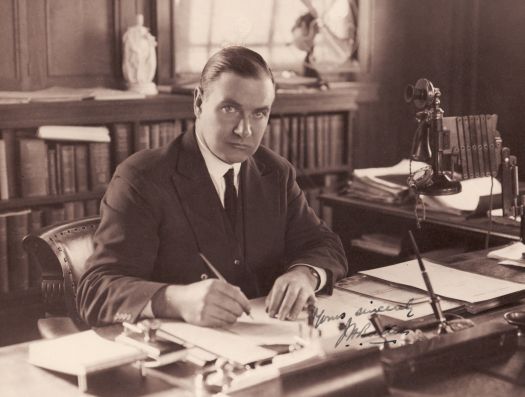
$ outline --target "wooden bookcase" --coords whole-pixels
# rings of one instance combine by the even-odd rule
[[[356,83],[351,89],[326,91],[303,94],[278,94],[273,107],[268,135],[279,136],[263,142],[271,146],[276,143],[275,139],[285,140],[287,146],[280,146],[283,155],[288,158],[295,143],[291,141],[286,125],[294,118],[302,122],[302,144],[304,167],[298,166],[298,181],[306,192],[313,191],[314,195],[308,198],[315,202],[317,195],[323,191],[333,190],[338,181],[344,180],[352,169],[354,124],[359,101],[368,101],[375,97],[375,88]],[[114,126],[122,122],[131,127],[131,138],[143,125],[184,120],[183,126],[194,117],[192,96],[170,95],[160,95],[152,98],[136,100],[58,102],[0,105],[0,129],[3,138],[18,131],[34,132],[41,125],[107,126],[114,138]],[[0,331],[0,345],[17,341],[1,334],[21,335],[21,339],[36,337],[35,319],[42,315],[38,280],[33,280],[28,289],[11,291],[0,294],[0,323],[4,325]],[[49,205],[58,205],[72,201],[99,200],[103,194],[102,190],[62,195],[58,194],[35,197],[21,197],[0,201],[0,213],[25,209],[35,209]],[[330,154],[330,147],[319,150],[315,147],[330,139],[329,117],[338,119],[339,137],[331,145],[332,150],[337,150],[339,161],[332,161],[326,157]],[[317,123],[317,118],[321,126],[323,119],[325,124],[323,135],[307,130]],[[279,135],[272,129],[272,122],[280,124]],[[313,119],[308,127],[307,117]],[[112,159],[111,170],[116,165]],[[26,331],[19,333],[15,328]]]

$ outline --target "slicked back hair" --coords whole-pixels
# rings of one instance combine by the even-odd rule
[[[204,94],[208,85],[219,78],[222,73],[230,72],[246,78],[254,78],[269,77],[275,86],[273,74],[266,62],[261,55],[254,51],[242,46],[231,46],[222,49],[210,57],[203,69],[200,80],[200,87]]]

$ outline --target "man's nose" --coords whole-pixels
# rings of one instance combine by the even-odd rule
[[[241,118],[238,124],[234,130],[234,133],[239,136],[239,137],[244,138],[251,136],[252,134],[251,126],[248,118],[246,117],[242,117],[244,118]]]

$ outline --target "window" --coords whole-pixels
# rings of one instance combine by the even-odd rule
[[[274,70],[294,70],[301,73],[306,53],[298,49],[293,43],[292,29],[298,17],[308,12],[307,1],[297,0],[173,0],[176,21],[174,30],[175,64],[175,71],[178,76],[199,74],[210,55],[227,45],[244,45],[260,53],[269,63]],[[320,11],[332,10],[332,14],[336,15],[341,10],[333,7],[337,3],[349,8],[352,40],[350,42],[350,68],[353,72],[360,66],[357,62],[359,55],[357,50],[359,42],[358,37],[361,33],[361,27],[358,32],[357,20],[361,18],[358,0],[311,0],[311,4]]]

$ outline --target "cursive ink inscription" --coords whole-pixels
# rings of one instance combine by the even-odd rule
[[[359,328],[356,323],[353,322],[352,317],[349,317],[346,323],[341,323],[339,328],[341,332],[335,344],[335,347],[338,347],[340,343],[344,340],[348,342],[351,339],[361,337],[366,334],[368,330],[371,326],[370,322],[366,323],[363,327]]]
[[[355,312],[355,316],[359,316],[365,314],[381,313],[383,312],[403,310],[407,310],[406,316],[409,318],[413,316],[412,310],[413,298],[411,298],[406,304],[390,305],[380,305],[372,308],[368,308],[361,307]],[[370,301],[370,304],[373,304],[373,301]]]
[[[335,315],[331,315],[331,316],[325,314],[325,310],[323,309],[319,312],[319,308],[315,307],[314,314],[314,327],[317,328],[324,323],[327,322],[338,320],[342,320],[346,317],[346,313],[344,312],[339,313]]]

